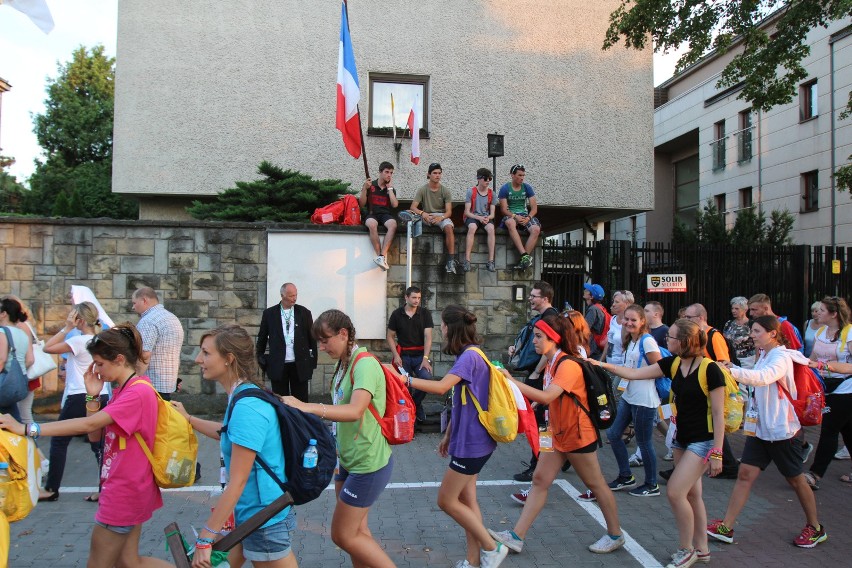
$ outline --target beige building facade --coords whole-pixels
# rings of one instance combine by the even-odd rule
[[[534,186],[547,232],[653,209],[652,96],[652,54],[617,47],[607,52],[601,49],[609,15],[621,3],[615,0],[588,2],[493,0],[406,2],[362,0],[350,4],[350,25],[361,90],[361,111],[371,175],[376,176],[378,163],[387,159],[396,165],[394,184],[404,202],[425,182],[428,163],[442,163],[445,183],[459,203],[475,181],[476,168],[493,166],[487,154],[487,134],[504,134],[505,156],[497,159],[497,187],[508,181],[511,164],[525,164],[528,182]],[[335,125],[337,62],[341,3],[288,0],[257,0],[250,2],[167,2],[163,0],[137,0],[119,2],[113,191],[140,198],[142,219],[183,219],[189,200],[211,196],[241,180],[255,179],[258,163],[265,160],[321,178],[339,178],[358,187],[364,178],[364,165],[347,154]],[[401,136],[412,92],[419,96],[424,116],[420,166],[409,162],[410,138],[406,135],[397,152],[388,128],[390,91],[396,95],[395,121]]]

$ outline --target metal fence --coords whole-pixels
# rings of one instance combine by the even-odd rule
[[[810,303],[827,295],[836,295],[849,299],[852,292],[852,247],[813,247],[806,245],[745,247],[706,245],[687,245],[676,243],[633,243],[629,241],[601,241],[591,244],[561,244],[545,242],[541,278],[555,287],[554,305],[562,307],[566,301],[582,311],[583,282],[601,283],[607,293],[608,303],[614,290],[631,290],[638,304],[653,300],[659,301],[665,309],[664,322],[673,322],[679,309],[695,302],[701,303],[707,308],[710,325],[721,327],[730,317],[730,298],[737,296],[749,297],[757,293],[769,294],[776,314],[789,316],[791,322],[800,327],[810,316]],[[651,274],[686,274],[687,293],[656,293],[648,291],[647,278]],[[832,260],[840,260],[840,274],[832,273]]]

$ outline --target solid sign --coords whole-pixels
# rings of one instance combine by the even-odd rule
[[[832,260],[832,274],[840,274],[841,272],[841,261],[839,260]]]
[[[684,293],[687,291],[687,282],[685,274],[657,274],[657,275],[647,275],[647,288],[648,292],[665,292],[669,293],[673,292]]]

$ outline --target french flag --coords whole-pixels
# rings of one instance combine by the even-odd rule
[[[349,28],[345,0],[342,4],[341,28],[339,46],[337,85],[337,97],[336,128],[341,131],[344,143],[349,154],[358,159],[361,155],[361,133],[360,118],[357,107],[360,97],[360,90]]]

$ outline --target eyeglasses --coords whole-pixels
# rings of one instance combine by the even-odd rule
[[[541,295],[535,295],[531,294],[528,297],[531,299],[544,297]]]
[[[666,335],[667,339],[672,340],[680,340],[676,337],[674,337],[670,335]]]
[[[510,170],[510,174],[515,174],[518,170],[526,172],[525,171],[525,166],[522,164],[517,164],[512,166]]]

